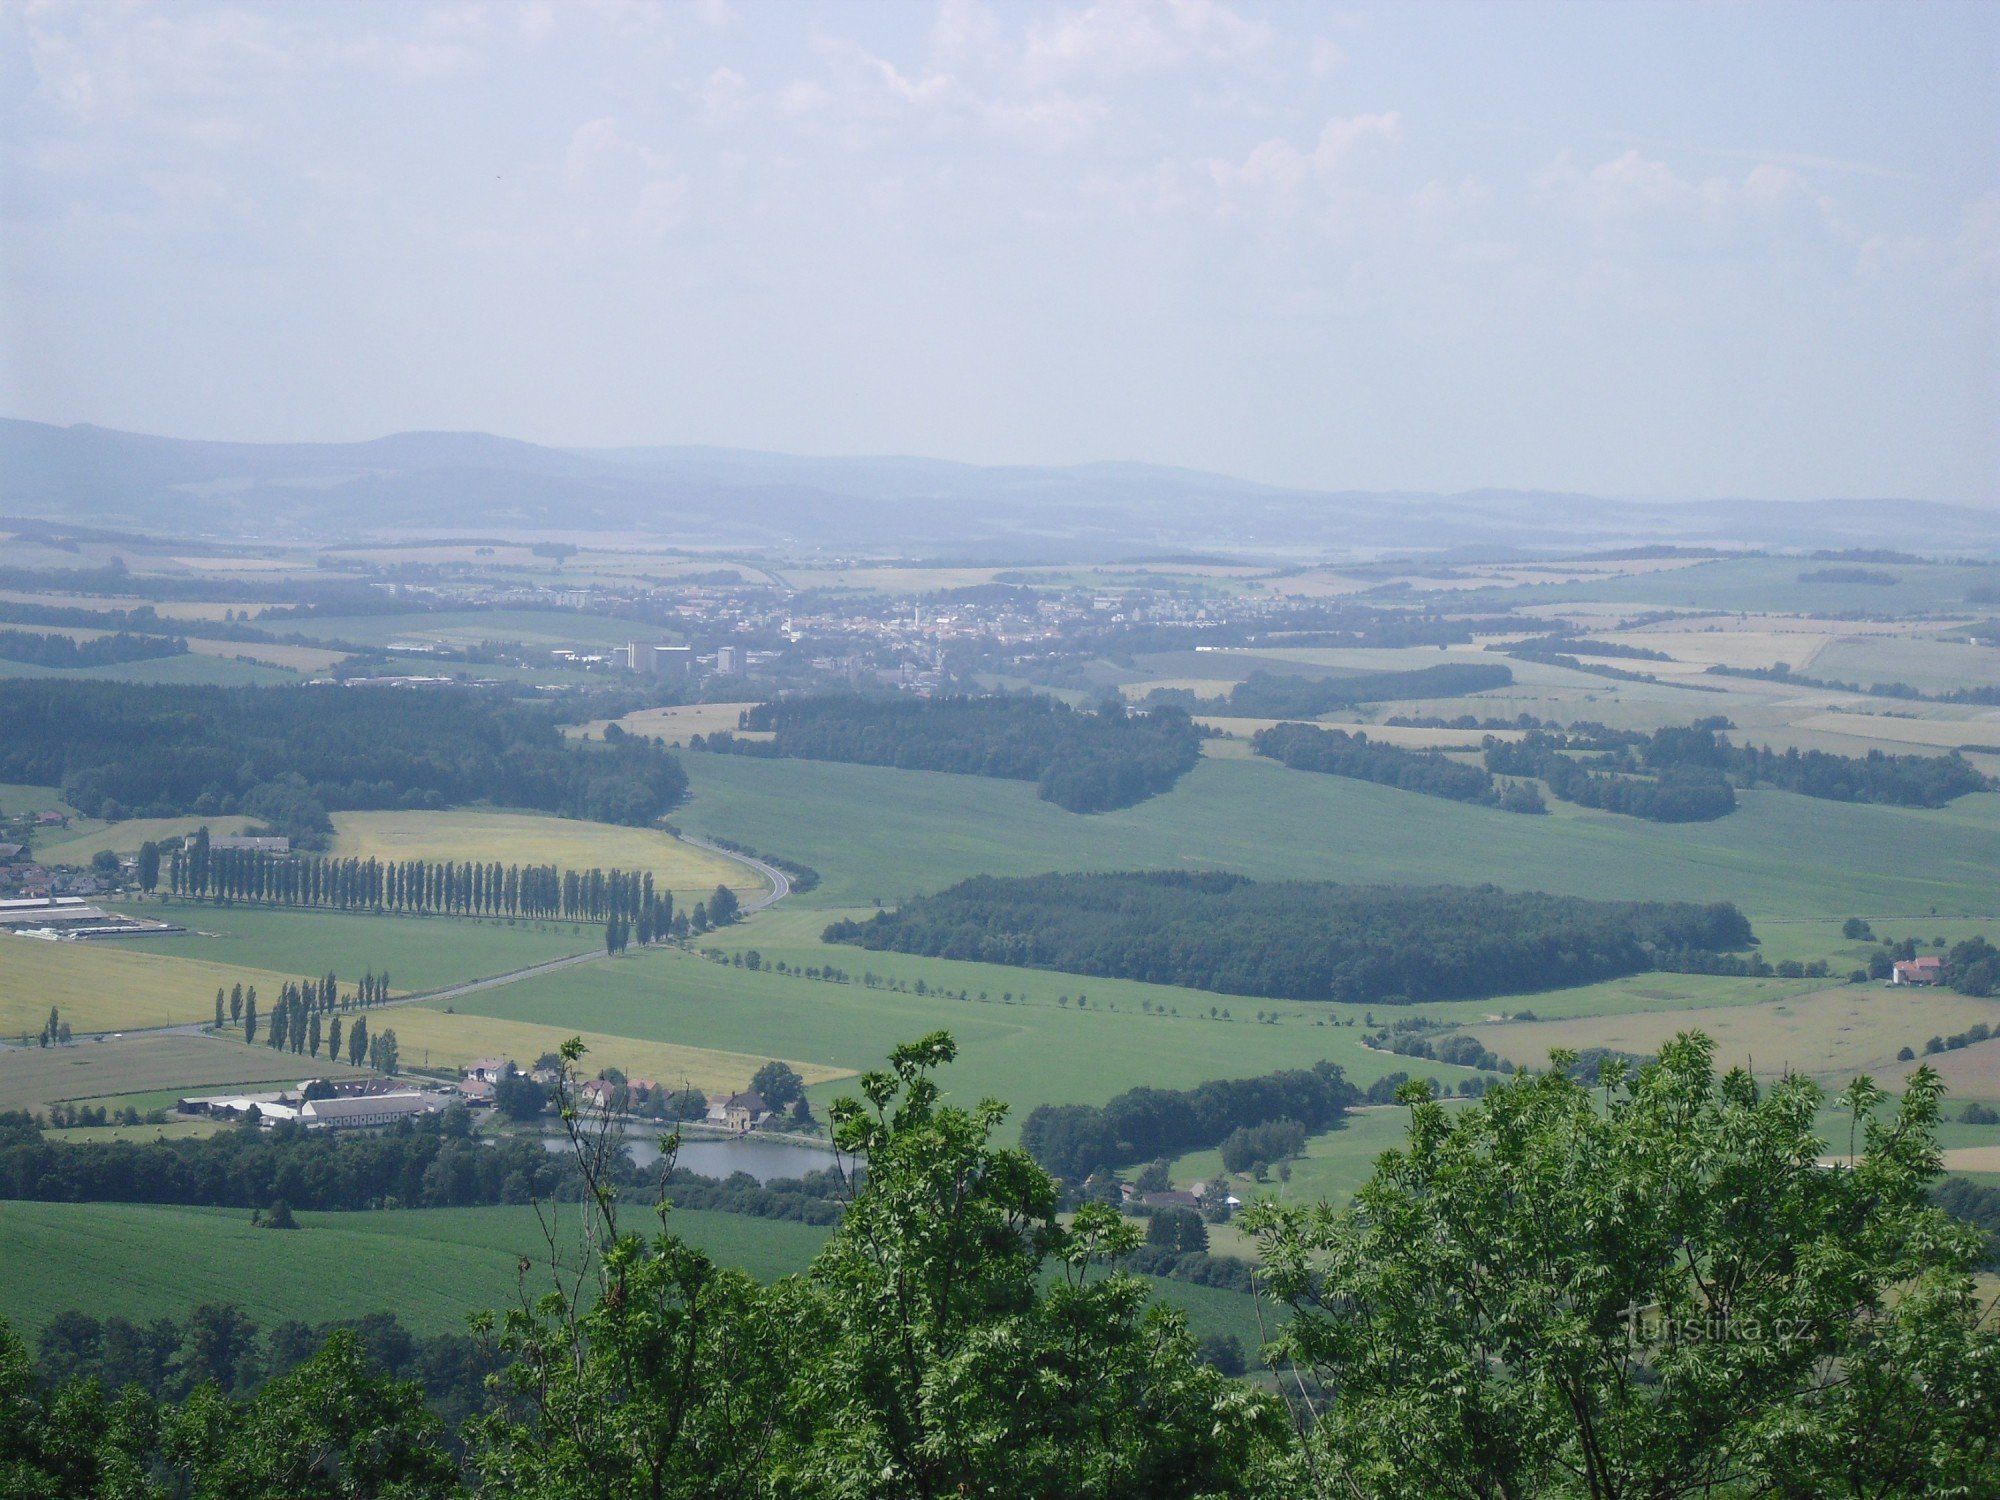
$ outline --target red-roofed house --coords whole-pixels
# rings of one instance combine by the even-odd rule
[[[1940,982],[1942,977],[1942,959],[1936,956],[1925,956],[1906,961],[1899,961],[1893,965],[1891,983],[1898,985],[1934,985]]]

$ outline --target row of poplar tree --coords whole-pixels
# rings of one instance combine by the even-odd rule
[[[243,901],[284,906],[599,921],[618,918],[634,922],[644,912],[658,929],[672,921],[672,894],[657,889],[651,871],[557,869],[554,865],[503,865],[498,862],[312,857],[250,849],[212,848],[204,828],[180,848],[168,851],[163,872],[169,890],[177,895],[220,902]],[[148,863],[141,860],[142,885]]]
[[[284,983],[268,1017],[260,1017],[256,987],[239,984],[227,992],[218,987],[215,1002],[215,1024],[218,1031],[226,1025],[241,1026],[245,1044],[255,1044],[261,1028],[269,1047],[317,1058],[324,1044],[329,1062],[346,1061],[392,1074],[399,1068],[395,1031],[388,1029],[371,1036],[365,1016],[356,1016],[343,1032],[342,1010],[371,1006],[389,997],[389,974],[368,972],[357,991],[342,996],[335,975]]]

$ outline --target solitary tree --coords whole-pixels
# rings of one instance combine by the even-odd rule
[[[803,1079],[785,1062],[774,1060],[763,1065],[752,1078],[750,1088],[761,1096],[772,1110],[782,1109],[804,1095]]]
[[[137,877],[142,890],[149,894],[158,886],[161,864],[161,853],[157,842],[149,840],[141,844],[137,864]]]
[[[258,1019],[255,1001],[252,1000],[246,1005],[242,1019],[245,1044],[255,1043],[258,1027]]]

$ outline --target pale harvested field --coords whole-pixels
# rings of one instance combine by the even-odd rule
[[[692,734],[709,734],[725,730],[736,734],[739,714],[757,704],[753,701],[695,704],[639,710],[616,720],[627,733],[684,742]],[[599,740],[610,720],[600,719],[565,729],[565,734],[576,738]]]
[[[443,543],[430,545],[416,544],[400,547],[328,549],[326,556],[369,563],[380,563],[457,562],[520,568],[549,568],[552,559],[536,557],[525,544],[502,544],[496,545]]]
[[[190,653],[226,659],[241,658],[304,673],[324,672],[348,659],[347,654],[321,647],[303,645],[221,640],[188,636],[186,640]],[[101,638],[115,633],[107,629],[92,627],[51,627],[44,629],[25,627],[39,634],[66,636],[79,642]]]
[[[308,674],[322,673],[348,660],[347,654],[321,647],[303,645],[212,640],[189,637],[188,646],[192,653],[229,659],[242,658]]]
[[[56,942],[16,936],[0,936],[0,1038],[39,1032],[52,1006],[77,1032],[122,1030],[212,1020],[214,990],[239,983],[256,986],[262,996],[274,996],[289,976],[195,958],[117,947],[117,940],[94,942]]]
[[[1899,1068],[1894,1055],[1906,1045],[1920,1052],[1927,1037],[1962,1032],[1978,1021],[2000,1025],[2000,1000],[1981,1000],[1947,991],[1892,989],[1882,984],[1843,986],[1762,1004],[1695,1010],[1676,1010],[1554,1021],[1481,1026],[1477,1031],[1485,1046],[1521,1065],[1542,1064],[1552,1048],[1604,1047],[1648,1055],[1682,1031],[1701,1030],[1715,1039],[1720,1066],[1753,1064],[1758,1075],[1775,1075],[1788,1069],[1821,1078],[1843,1079],[1858,1072],[1880,1077]],[[1946,1056],[1960,1057],[1979,1049],[1968,1048]]]
[[[1795,721],[1793,727],[1924,748],[1949,748],[1964,745],[1979,745],[2000,749],[2000,716],[1992,715],[1976,719],[1958,720],[1901,718],[1875,714],[1835,712],[1821,712]]]
[[[1140,701],[1155,690],[1185,690],[1200,698],[1226,696],[1233,686],[1247,678],[1252,668],[1246,664],[1238,675],[1212,678],[1165,678],[1149,679],[1123,684],[1119,690],[1132,701]]]
[[[2000,1101],[2000,1037],[1963,1048],[1921,1057],[1915,1062],[1896,1064],[1883,1081],[1897,1085],[1919,1065],[1928,1065],[1939,1074],[1954,1099]]]
[[[310,563],[294,559],[183,556],[172,558],[173,562],[192,571],[207,573],[234,574],[299,572],[310,571]]]
[[[233,603],[193,601],[166,601],[142,597],[110,596],[64,593],[44,593],[15,590],[0,590],[0,601],[92,610],[133,609],[149,604],[162,619],[183,621],[222,620],[226,613],[241,608]]]
[[[779,575],[787,585],[797,590],[838,589],[890,593],[915,593],[976,586],[994,582],[995,573],[1012,570],[988,568],[886,568],[815,569],[782,569]]]
[[[97,1100],[165,1091],[214,1092],[240,1087],[247,1090],[296,1085],[302,1078],[363,1076],[363,1070],[275,1051],[260,1044],[246,1047],[232,1037],[167,1036],[79,1042],[67,1047],[0,1050],[0,1110],[19,1109],[43,1110],[59,1101]],[[157,1126],[141,1130],[140,1139],[153,1139]],[[80,1132],[64,1139],[86,1139]]]
[[[524,1067],[578,1033],[558,1027],[449,1012],[422,1007],[390,1007],[369,1015],[370,1033],[395,1030],[401,1059],[406,1067],[456,1067],[478,1057],[510,1057]],[[585,1072],[615,1065],[629,1076],[678,1085],[684,1081],[709,1094],[744,1090],[766,1056],[648,1041],[583,1031]],[[792,1060],[791,1065],[809,1085],[853,1075],[851,1070]]]
[[[1374,585],[1374,580],[1357,578],[1331,571],[1316,570],[1296,575],[1259,580],[1263,587],[1282,596],[1309,598],[1341,597],[1359,593]]]
[[[388,811],[334,814],[335,833],[333,856],[396,860],[416,858],[555,865],[561,868],[651,871],[659,884],[692,901],[725,884],[740,892],[760,892],[765,888],[760,878],[742,864],[680,842],[661,830],[593,823],[525,813]]]
[[[1649,628],[1621,632],[1610,638],[1624,644],[1667,652],[1675,661],[1702,668],[1717,665],[1748,669],[1769,668],[1782,660],[1796,671],[1808,671],[1813,661],[1837,636],[1822,629],[1814,633],[1761,628],[1738,630],[1704,628],[1680,630]],[[1666,669],[1667,664],[1604,658],[1611,665],[1645,671]]]
[[[1524,732],[1519,730],[1440,729],[1382,725],[1321,719],[1314,721],[1328,728],[1364,734],[1373,742],[1411,749],[1478,750],[1486,737],[1509,742],[1520,739]],[[1263,718],[1203,715],[1196,721],[1247,741],[1257,731],[1286,721]]]

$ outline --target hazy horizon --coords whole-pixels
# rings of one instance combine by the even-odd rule
[[[1312,491],[1552,491],[1627,499],[1905,498],[2000,506],[2000,175],[1995,146],[2000,17],[1990,6],[1300,6],[1217,3],[667,8],[597,5],[10,7],[0,12],[0,75],[13,102],[0,135],[0,413],[206,441],[358,441],[402,431],[479,431],[572,450],[675,445],[993,465],[1162,464]]]

